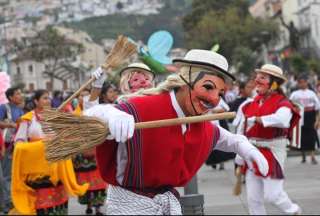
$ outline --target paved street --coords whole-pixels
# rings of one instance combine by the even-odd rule
[[[205,195],[205,210],[206,214],[213,214],[217,215],[222,214],[248,214],[245,192],[239,197],[232,196],[232,190],[235,180],[233,173],[233,162],[229,162],[225,164],[226,169],[224,171],[214,170],[212,168],[205,166],[201,169],[198,175],[199,192]],[[304,214],[320,215],[320,165],[311,165],[309,161],[307,164],[300,164],[301,157],[289,157],[286,167],[286,177],[285,188],[291,199],[298,203],[302,208]],[[78,205],[75,199],[73,199],[70,204],[70,208],[69,209],[71,214],[83,214],[86,209],[82,206]],[[281,214],[280,211],[272,206],[267,205],[267,210],[269,214]],[[318,160],[320,160],[320,156],[318,156]],[[183,191],[181,187],[179,191]]]

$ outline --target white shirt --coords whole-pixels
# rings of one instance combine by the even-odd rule
[[[30,139],[33,140],[41,139],[44,138],[44,133],[43,133],[41,125],[36,118],[35,114],[33,114],[32,120],[29,122],[25,121],[21,122],[17,131],[15,138],[15,142],[19,141],[26,142]]]
[[[305,90],[300,89],[300,90],[295,91],[291,94],[290,99],[291,100],[294,102],[301,104],[304,108],[314,108],[315,110],[319,110],[320,108],[320,102],[318,97],[315,92],[309,89],[305,89]]]

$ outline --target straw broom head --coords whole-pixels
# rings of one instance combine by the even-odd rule
[[[137,51],[136,49],[136,45],[130,42],[127,37],[120,35],[117,40],[115,44],[110,52],[107,57],[105,62],[101,67],[106,70],[110,68],[115,68],[119,66],[123,61],[132,55]]]
[[[233,193],[235,196],[239,196],[241,194],[242,190],[242,178],[241,167],[237,167],[236,170],[235,174],[237,179],[233,189]]]
[[[46,159],[51,162],[55,162],[61,160],[67,159],[71,157],[76,154],[80,153],[93,148],[98,145],[104,142],[109,131],[106,124],[94,117],[78,116],[68,113],[64,113],[53,110],[45,110],[41,115],[42,121],[41,123],[44,134],[46,135],[44,140],[46,153]]]

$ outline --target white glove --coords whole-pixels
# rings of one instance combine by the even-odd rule
[[[240,166],[243,166],[245,163],[244,159],[239,155],[237,154],[235,158],[235,162],[234,160],[235,164],[236,164]]]
[[[250,170],[254,170],[253,162],[255,162],[257,165],[260,172],[263,176],[265,176],[267,175],[269,170],[269,166],[267,161],[266,159],[261,152],[257,149],[251,149],[246,155],[246,159],[245,159],[248,166]]]
[[[96,79],[92,84],[93,87],[98,88],[102,88],[103,84],[107,78],[106,72],[100,67],[99,67],[94,71],[92,72],[91,77],[94,77]]]
[[[122,142],[122,143],[133,137],[134,132],[134,128],[135,124],[133,116],[125,112],[119,110],[111,105],[105,104],[100,104],[88,109],[84,111],[84,115],[87,116],[96,117],[106,123],[109,129],[111,136],[114,137],[117,142]]]

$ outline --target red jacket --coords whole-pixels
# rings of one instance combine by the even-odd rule
[[[259,117],[272,114],[282,107],[287,107],[292,110],[293,116],[288,129],[283,128],[269,127],[264,127],[261,123],[256,123],[248,132],[245,124],[245,134],[248,138],[252,138],[273,139],[279,137],[286,137],[291,138],[292,130],[298,122],[300,118],[298,110],[292,104],[285,96],[280,94],[274,93],[265,99],[261,96],[256,97],[253,102],[246,104],[243,108],[243,112],[246,118],[246,120],[250,117],[255,116]],[[260,152],[264,155],[268,162],[269,169],[267,176],[275,179],[284,179],[283,171],[279,163],[274,156],[272,152],[269,148],[265,148],[259,147]],[[255,174],[262,177],[262,176],[258,169],[255,163]],[[265,100],[260,107],[259,105],[261,100]]]
[[[265,100],[261,106],[259,104],[263,97],[259,96],[256,97],[253,102],[246,104],[243,108],[243,112],[246,118],[246,119],[253,116],[259,117],[272,114],[282,107],[287,107],[292,110],[293,116],[290,123],[290,128],[286,129],[273,127],[263,127],[263,125],[257,122],[250,130],[245,132],[245,135],[249,138],[256,138],[271,139],[279,137],[289,137],[290,139],[291,132],[294,127],[298,122],[300,118],[299,113],[294,107],[292,103],[283,95],[275,93],[265,99]]]
[[[126,142],[128,156],[128,160],[123,181],[119,183],[124,187],[137,188],[148,188],[175,187],[184,186],[196,173],[205,161],[219,138],[219,129],[208,122],[190,124],[185,134],[182,134],[181,125],[151,129],[136,130],[132,139]],[[136,122],[140,122],[165,119],[173,118],[177,118],[177,114],[172,105],[169,93],[152,96],[138,97],[131,99],[126,103],[119,104],[118,108],[134,116]],[[115,185],[120,185],[116,180],[116,169],[117,143],[114,141],[106,141],[105,143],[97,147],[97,160],[101,175],[106,182]]]

